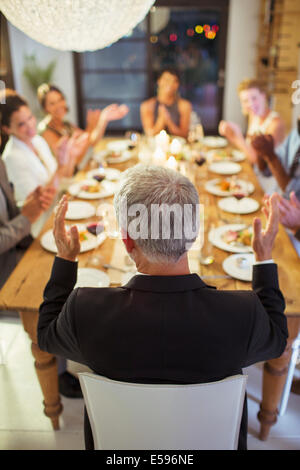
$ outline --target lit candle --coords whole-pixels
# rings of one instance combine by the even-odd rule
[[[162,148],[158,147],[154,152],[153,157],[153,164],[158,166],[163,164],[165,161],[166,155]]]
[[[179,154],[182,149],[182,147],[181,142],[177,139],[175,138],[172,142],[170,146],[170,152],[173,154]]]
[[[166,167],[168,168],[176,171],[177,169],[177,162],[174,156],[170,156],[166,163]]]
[[[166,131],[164,130],[163,130],[155,137],[156,145],[156,146],[161,148],[165,151],[167,151],[169,144],[169,137]]]

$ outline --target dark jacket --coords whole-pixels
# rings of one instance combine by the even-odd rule
[[[195,274],[179,276],[158,276],[136,275],[124,286],[117,288],[78,288],[72,291],[76,282],[77,264],[56,257],[50,279],[45,289],[38,325],[38,343],[41,349],[86,365],[96,373],[118,380],[154,383],[200,383],[219,380],[229,376],[242,373],[242,369],[254,363],[280,356],[285,349],[288,332],[284,313],[285,303],[278,285],[277,266],[273,264],[254,266],[253,279],[253,291],[220,291],[207,285]],[[241,428],[239,448],[246,448],[247,414],[245,406]]]
[[[6,205],[6,211],[0,211],[0,289],[5,282],[16,265],[24,251],[32,241],[32,237],[29,235],[31,227],[29,220],[19,212],[14,200],[13,191],[8,179],[4,163],[0,157],[0,189],[4,197]]]

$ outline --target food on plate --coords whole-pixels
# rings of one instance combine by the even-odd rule
[[[122,153],[120,152],[111,151],[107,153],[105,157],[107,159],[111,159],[118,158],[122,156]]]
[[[226,160],[231,158],[231,157],[228,153],[228,151],[224,150],[217,150],[212,152],[213,159],[216,160],[221,161],[225,159]]]
[[[237,182],[235,178],[230,178],[232,179],[222,179],[217,182],[216,186],[218,186],[220,190],[229,192],[236,191],[241,189],[241,185]]]
[[[252,238],[252,233],[249,229],[245,228],[247,229],[237,230],[238,231],[233,230],[229,230],[223,234],[223,241],[228,244],[237,245],[251,246]]]
[[[79,231],[79,238],[80,242],[82,242],[88,240],[87,231],[88,230],[82,230],[84,231]]]
[[[81,190],[90,193],[96,193],[100,192],[100,185],[98,184],[85,184],[81,186]]]
[[[217,185],[218,185],[221,190],[224,191],[230,191],[231,187],[230,181],[226,180],[220,180]]]

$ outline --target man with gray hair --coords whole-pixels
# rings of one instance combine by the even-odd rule
[[[75,288],[77,272],[77,257],[80,251],[79,235],[76,225],[66,232],[64,220],[68,205],[67,198],[63,197],[59,204],[54,223],[54,234],[58,250],[50,278],[45,290],[38,323],[38,342],[41,349],[86,365],[96,373],[117,380],[144,383],[201,383],[219,380],[229,376],[242,373],[242,368],[257,362],[281,356],[285,348],[288,333],[284,313],[285,303],[278,286],[277,267],[272,260],[272,249],[278,228],[279,213],[276,195],[271,197],[266,230],[262,230],[260,219],[253,219],[253,246],[257,263],[253,269],[253,291],[219,291],[205,284],[198,275],[190,273],[187,251],[197,235],[199,227],[199,204],[197,191],[189,180],[176,172],[158,167],[138,165],[126,171],[115,199],[115,208],[126,250],[135,262],[138,272],[127,284],[117,288]],[[239,440],[239,449],[247,449],[247,409],[245,402]],[[87,449],[93,449],[92,433],[85,413],[85,436]]]

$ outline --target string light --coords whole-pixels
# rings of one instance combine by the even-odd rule
[[[201,34],[202,34],[204,29],[203,28],[201,25],[197,25],[195,28],[196,33]]]
[[[169,38],[171,42],[175,42],[178,38],[177,34],[173,33],[171,34],[170,34]]]

